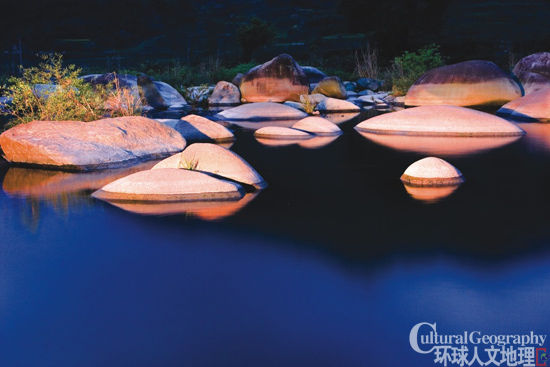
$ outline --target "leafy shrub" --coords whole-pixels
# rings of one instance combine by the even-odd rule
[[[427,71],[437,67],[442,66],[444,62],[439,50],[439,45],[432,44],[413,52],[405,52],[400,56],[395,58],[392,65],[392,73],[393,92],[395,96],[405,95],[414,82]]]
[[[0,106],[3,114],[9,116],[11,120],[8,127],[35,120],[61,121],[66,120],[90,121],[99,119],[107,115],[112,116],[131,115],[139,113],[141,108],[129,98],[130,92],[119,87],[118,80],[115,86],[94,86],[79,78],[81,70],[74,65],[63,66],[62,55],[58,54],[47,54],[41,56],[42,62],[36,67],[22,68],[20,77],[13,76],[8,79],[9,85],[1,87],[9,97],[11,101]]]
[[[143,106],[142,104],[142,100],[139,95],[135,95],[130,89],[120,87],[120,83],[118,77],[115,75],[112,87],[108,89],[107,96],[104,105],[105,109],[108,111],[110,116],[132,116],[141,114]]]

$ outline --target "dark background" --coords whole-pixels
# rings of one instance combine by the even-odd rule
[[[251,58],[261,61],[283,52],[288,52],[300,60],[313,64],[320,59],[349,57],[352,50],[363,47],[367,42],[379,50],[381,61],[387,61],[407,50],[414,50],[430,43],[441,44],[441,50],[450,62],[476,58],[493,60],[504,67],[526,54],[550,49],[550,0],[514,0],[492,1],[460,0],[402,0],[384,1],[336,0],[236,0],[214,1],[142,0],[93,0],[88,1],[60,0],[43,1],[19,0],[4,3],[0,14],[3,31],[0,40],[3,68],[8,67],[19,59],[19,54],[12,48],[21,42],[24,63],[32,63],[34,54],[39,51],[60,51],[73,61],[105,68],[164,58],[176,58],[187,64],[192,64],[210,57],[217,57],[227,64],[250,61],[244,59],[236,35],[238,28],[255,16],[268,22],[275,32],[275,38],[267,45],[255,51]]]

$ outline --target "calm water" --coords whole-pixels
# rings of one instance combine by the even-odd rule
[[[251,163],[267,180],[269,188],[234,205],[147,207],[125,207],[132,211],[166,213],[162,216],[139,215],[90,198],[89,192],[126,171],[97,173],[86,176],[18,168],[0,168],[3,189],[0,195],[0,366],[395,366],[432,366],[430,357],[412,352],[408,339],[411,327],[421,321],[435,322],[445,331],[481,330],[488,333],[515,333],[533,331],[546,334],[550,328],[550,169],[550,125],[524,125],[530,134],[516,141],[466,139],[410,141],[405,138],[385,139],[364,137],[352,129],[357,120],[342,124],[345,134],[318,149],[295,145],[277,147],[262,145],[247,131],[240,130],[232,149]],[[409,164],[431,153],[436,153],[461,169],[467,181],[453,192],[407,192],[398,178]]]

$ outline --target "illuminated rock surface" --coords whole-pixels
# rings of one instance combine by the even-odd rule
[[[261,138],[280,139],[291,139],[295,140],[300,139],[309,139],[313,137],[313,135],[303,131],[297,130],[292,128],[273,126],[267,126],[259,129],[255,131],[254,135]]]
[[[8,161],[12,162],[79,170],[87,170],[114,167],[133,162],[161,158],[181,150],[185,147],[185,141],[178,132],[156,121],[144,117],[134,116],[132,117],[109,118],[90,122],[62,121],[36,121],[16,126],[0,135],[0,145]]]
[[[416,162],[409,166],[401,177],[401,180],[405,183],[415,186],[439,186],[456,185],[464,182],[461,172],[447,162],[439,158],[433,157],[427,157]]]
[[[308,94],[309,88],[308,78],[302,69],[290,55],[282,54],[269,61],[250,70],[242,79],[240,85],[241,96],[244,102],[283,102],[288,100],[293,101],[299,101],[299,96],[303,94]]]
[[[338,135],[342,133],[342,131],[337,125],[326,119],[321,117],[311,116],[303,119],[294,124],[291,128],[297,129],[318,135]]]
[[[241,97],[239,88],[233,84],[225,81],[221,81],[216,84],[213,92],[208,99],[209,104],[216,106],[233,105],[237,105],[241,103]]]
[[[512,101],[508,103],[496,112],[506,116],[513,120],[522,121],[541,121],[546,122],[550,121],[550,82],[548,87],[534,91],[525,96]]]
[[[196,115],[188,115],[181,118],[181,121],[177,123],[174,127],[188,142],[208,141],[223,142],[234,140],[234,135],[230,130],[223,126],[204,117]]]
[[[321,80],[312,92],[312,94],[321,94],[329,97],[341,99],[347,99],[347,92],[340,78],[335,76],[330,76],[332,77],[327,77]]]
[[[483,112],[456,106],[422,106],[384,114],[371,118],[360,123],[356,126],[357,130],[374,133],[389,134],[428,135],[451,136],[518,136],[524,134],[523,130],[514,124],[496,116]]]
[[[217,114],[216,117],[222,120],[238,121],[242,120],[247,121],[286,120],[299,119],[309,116],[306,113],[290,106],[278,103],[263,102],[261,103],[256,103],[244,104],[240,106],[225,110]]]
[[[108,201],[150,201],[154,202],[173,201],[216,200],[239,200],[243,195],[243,189],[236,183],[215,178],[207,174],[192,170],[165,168],[138,172],[114,181],[93,193],[93,197]]]
[[[317,106],[317,110],[324,112],[349,112],[360,111],[360,107],[348,101],[334,98],[324,98]]]
[[[495,64],[489,61],[473,60],[437,68],[429,71],[419,78],[408,91],[405,100],[405,104],[411,106],[438,105],[475,106],[501,105],[521,96],[521,88],[515,81]]]
[[[230,150],[219,146],[215,144],[203,143],[197,143],[191,145],[181,153],[172,156],[156,164],[152,169],[175,168],[191,168],[194,170],[213,174],[258,188],[266,187],[267,185],[263,178],[258,174],[250,164],[237,154]]]

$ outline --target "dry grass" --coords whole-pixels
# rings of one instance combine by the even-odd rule
[[[356,50],[354,54],[355,58],[355,68],[354,72],[358,77],[363,78],[379,79],[380,75],[380,68],[378,62],[378,51],[372,48],[367,43],[367,46],[358,50]]]
[[[130,89],[122,88],[120,86],[119,78],[115,75],[113,82],[113,89],[109,92],[105,103],[105,107],[109,112],[111,116],[132,116],[140,114],[143,107],[141,100],[138,96],[134,95]]]

